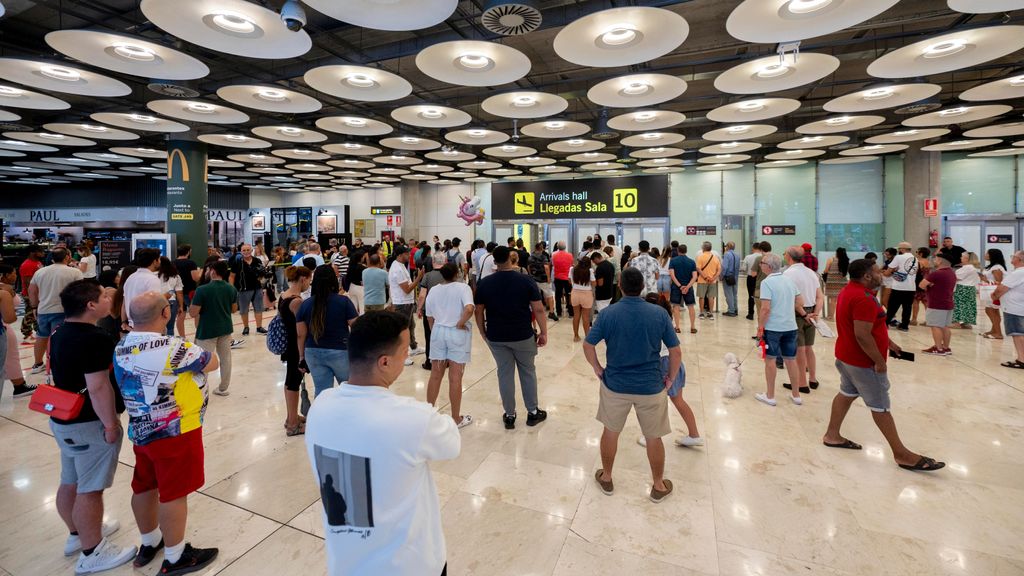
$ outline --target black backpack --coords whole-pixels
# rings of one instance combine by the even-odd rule
[[[547,277],[544,265],[545,265],[545,259],[541,256],[531,254],[528,261],[528,270],[530,275],[538,282],[547,283]]]

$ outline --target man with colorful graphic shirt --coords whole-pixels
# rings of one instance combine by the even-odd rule
[[[199,570],[213,562],[219,551],[215,548],[195,548],[185,541],[188,495],[198,490],[205,482],[202,422],[208,402],[207,373],[218,368],[218,357],[181,337],[166,336],[164,331],[170,316],[169,304],[161,294],[152,291],[141,294],[129,303],[135,327],[114,350],[114,371],[130,418],[128,436],[133,443],[136,462],[132,484],[132,506],[142,541],[134,563],[135,567],[146,567],[165,546],[161,575],[185,574]]]

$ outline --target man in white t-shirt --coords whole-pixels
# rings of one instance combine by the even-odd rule
[[[461,437],[453,420],[428,404],[390,392],[389,388],[402,373],[410,338],[405,317],[392,311],[368,312],[352,325],[348,348],[351,376],[348,382],[322,393],[309,411],[305,439],[316,482],[320,487],[329,575],[441,576],[446,570],[446,551],[437,492],[428,462],[456,458],[461,450]]]
[[[476,278],[477,282],[489,276],[497,271],[497,267],[493,255],[493,250],[498,246],[493,242],[489,242],[485,248],[485,254],[480,257],[478,270]]]
[[[821,280],[817,273],[803,264],[804,249],[800,246],[790,246],[785,253],[785,261],[787,266],[782,275],[792,280],[800,292],[805,316],[796,316],[797,328],[797,358],[798,372],[802,378],[806,375],[808,379],[808,386],[800,385],[799,391],[804,395],[819,386],[816,376],[816,357],[813,350],[816,334],[816,328],[814,323],[818,321],[824,302],[824,294],[821,287]],[[784,383],[784,388],[791,389],[793,383]]]
[[[993,293],[992,300],[999,300],[1004,319],[1004,331],[1006,335],[1012,337],[1016,354],[1015,360],[1001,363],[1002,367],[1024,369],[1024,251],[1017,251],[1011,259],[1014,270],[1004,275],[1002,281]]]
[[[161,282],[156,272],[159,268],[161,254],[158,249],[150,248],[139,249],[136,255],[135,263],[138,267],[137,271],[131,274],[125,283],[123,291],[122,331],[126,329],[132,325],[132,318],[129,304],[138,296],[147,292],[154,292],[161,293]],[[123,326],[126,321],[129,326]]]
[[[897,328],[902,331],[908,331],[911,314],[916,288],[916,278],[919,266],[916,256],[912,253],[913,247],[909,242],[901,242],[898,246],[898,253],[883,272],[884,276],[893,277],[892,290],[889,297],[886,322],[890,325],[894,325],[895,312],[902,307],[901,319]]]
[[[414,290],[423,278],[424,267],[419,267],[415,280],[410,276],[408,264],[410,256],[408,248],[398,244],[394,249],[395,259],[388,272],[388,279],[390,295],[394,310],[407,318],[410,340],[410,356],[421,354],[425,351],[418,347],[415,337],[416,299]],[[408,358],[408,365],[412,365],[412,359]]]
[[[447,263],[439,269],[444,282],[430,289],[425,300],[424,313],[430,326],[429,358],[431,362],[431,371],[427,392],[427,402],[435,406],[446,367],[449,372],[449,390],[452,419],[460,429],[472,423],[472,416],[460,414],[464,370],[471,357],[472,327],[469,323],[475,312],[472,289],[466,284],[458,281],[456,265]]]

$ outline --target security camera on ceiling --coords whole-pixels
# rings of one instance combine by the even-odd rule
[[[283,5],[280,12],[280,17],[290,31],[296,32],[301,31],[307,22],[307,17],[304,9],[297,0],[287,0]]]

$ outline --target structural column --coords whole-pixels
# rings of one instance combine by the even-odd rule
[[[931,217],[924,217],[925,199],[936,198],[941,208],[941,153],[921,151],[919,147],[913,147],[906,150],[904,160],[904,239],[892,239],[891,244],[904,240],[916,247],[927,246],[929,233],[932,229],[941,230],[941,216]]]
[[[189,244],[193,247],[193,260],[201,265],[205,260],[209,243],[208,220],[207,155],[206,143],[186,140],[172,140],[167,143],[168,158],[167,163],[167,233],[176,234],[176,245]]]

